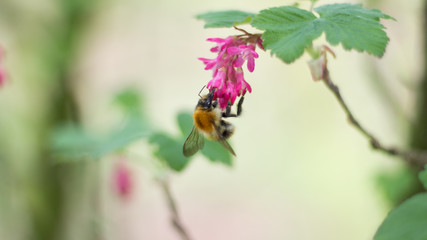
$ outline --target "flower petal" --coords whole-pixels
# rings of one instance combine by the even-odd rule
[[[242,67],[243,63],[244,64],[245,61],[240,55],[234,62],[233,66],[238,68]]]
[[[227,53],[231,55],[237,55],[242,53],[242,49],[238,47],[230,47],[227,49]]]
[[[249,72],[253,72],[254,71],[255,61],[254,63],[254,58],[250,57],[252,58],[248,58],[247,67],[249,71]]]

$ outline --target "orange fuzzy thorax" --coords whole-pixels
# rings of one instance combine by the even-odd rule
[[[212,111],[208,112],[203,110],[197,109],[196,110],[193,114],[193,118],[195,126],[195,127],[207,137],[211,139],[215,139],[216,134],[214,126],[219,120],[221,115],[220,111],[215,109]]]
[[[198,130],[203,132],[210,133],[214,131],[214,127],[213,123],[215,116],[216,115],[212,112],[210,112],[198,111],[196,110],[193,115],[194,123],[196,127]]]

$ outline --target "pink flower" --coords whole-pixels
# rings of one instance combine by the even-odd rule
[[[115,190],[118,194],[121,197],[126,199],[129,198],[132,192],[133,183],[132,174],[130,169],[125,160],[118,160],[120,161],[116,163],[114,167],[113,174],[113,186]]]
[[[255,62],[254,58],[258,58],[258,54],[255,51],[255,47],[252,45],[241,45],[238,47],[231,47],[227,49],[228,54],[233,55],[237,55],[238,57],[236,61],[234,66],[237,67],[241,67],[247,59],[247,62],[248,60],[247,67],[250,72],[254,71]]]
[[[201,58],[197,58],[200,60],[206,65],[205,70],[207,70],[211,69],[215,66],[217,62],[216,59],[211,59]]]
[[[210,81],[208,82],[207,87],[209,89],[215,88],[218,89],[222,89],[222,85],[226,82],[224,80],[226,77],[226,73],[224,69],[222,67],[220,70],[216,71],[215,75],[214,73],[214,78]]]
[[[0,87],[2,86],[5,80],[7,75],[6,76],[6,72],[4,68],[2,68],[4,67],[0,65]]]
[[[257,46],[262,46],[260,35],[253,35],[246,33],[246,35],[235,36],[231,36],[224,39],[220,38],[209,38],[207,41],[218,43],[216,47],[211,48],[211,52],[218,53],[217,57],[213,59],[199,58],[205,65],[205,70],[212,70],[213,74],[213,78],[207,83],[207,88],[211,90],[215,87],[215,92],[214,99],[218,100],[221,109],[225,109],[229,102],[233,105],[237,97],[242,96],[247,91],[251,92],[252,90],[249,84],[245,81],[242,66],[247,60],[247,67],[250,72],[254,72],[255,62],[255,58],[259,58],[255,50]]]
[[[7,77],[7,75],[6,71],[2,65],[1,66],[1,61],[4,56],[4,53],[1,47],[0,50],[0,87],[2,86]]]
[[[220,38],[209,38],[206,40],[212,42],[216,42],[218,45],[215,47],[211,48],[211,52],[220,52],[224,50],[224,48],[227,48],[227,46],[234,44],[234,40],[235,41],[233,36],[230,36],[224,39]]]

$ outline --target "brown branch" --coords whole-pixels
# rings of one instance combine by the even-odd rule
[[[329,72],[326,67],[324,70],[323,80],[328,88],[334,95],[345,112],[350,123],[352,125],[363,135],[370,141],[371,145],[374,149],[385,153],[394,156],[400,157],[410,164],[417,167],[422,168],[427,164],[427,151],[412,151],[404,150],[394,147],[385,146],[358,122],[348,107],[341,95],[339,89],[332,81],[330,77]]]
[[[160,179],[159,182],[161,186],[165,196],[167,200],[168,207],[171,215],[171,221],[172,225],[177,232],[183,240],[190,240],[189,234],[188,234],[183,225],[178,212],[175,201],[170,190],[169,184],[168,183],[166,179]]]
[[[244,35],[248,35],[249,36],[254,35],[248,32],[243,29],[239,28],[235,26],[234,25],[234,29],[235,29],[244,33]]]

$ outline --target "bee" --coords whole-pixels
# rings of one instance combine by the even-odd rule
[[[236,155],[233,149],[227,141],[227,139],[231,137],[235,130],[235,126],[221,118],[236,117],[240,115],[242,111],[242,107],[244,96],[241,97],[238,103],[237,110],[237,114],[231,114],[231,103],[229,102],[224,112],[218,105],[218,100],[213,101],[215,89],[211,89],[209,93],[203,96],[198,95],[200,98],[196,106],[193,116],[194,125],[192,130],[185,142],[183,146],[183,152],[184,156],[189,157],[193,155],[204,147],[204,136],[209,139],[217,141],[232,154],[236,157]]]

